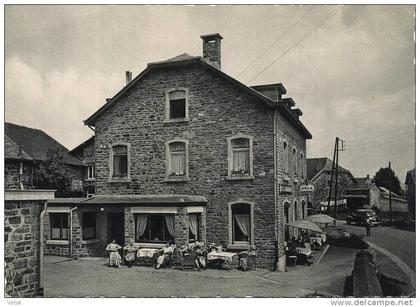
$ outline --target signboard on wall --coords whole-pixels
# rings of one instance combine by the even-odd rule
[[[279,194],[290,194],[292,193],[292,189],[293,189],[292,185],[288,184],[280,184],[279,187]]]
[[[303,193],[313,193],[315,190],[315,185],[311,183],[306,183],[308,184],[301,185],[300,188],[300,192]]]

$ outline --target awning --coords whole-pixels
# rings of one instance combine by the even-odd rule
[[[287,226],[296,228],[309,230],[320,233],[324,233],[323,232],[317,225],[312,222],[305,220],[298,220],[288,223],[286,223]]]
[[[81,205],[92,205],[96,204],[101,205],[139,205],[158,206],[162,205],[169,206],[187,206],[196,205],[203,206],[207,204],[206,198],[202,196],[192,195],[181,195],[171,194],[169,195],[96,195],[83,201]]]
[[[332,223],[336,220],[335,219],[327,215],[321,214],[318,214],[314,215],[310,215],[304,219],[314,223],[318,223],[325,224]]]

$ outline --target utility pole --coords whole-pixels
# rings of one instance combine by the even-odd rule
[[[338,167],[339,151],[344,151],[343,140],[336,138],[337,146],[336,160],[335,185],[335,194],[334,213],[334,218],[336,218],[337,203],[338,185]],[[341,150],[340,147],[340,141],[341,143]]]
[[[333,176],[334,172],[336,155],[338,144],[338,137],[336,137],[335,142],[334,152],[333,157],[333,162],[331,171],[329,187],[329,191],[327,207],[327,214],[331,213],[330,212],[330,206],[331,196],[332,186]]]
[[[389,162],[389,213],[390,223],[392,226],[392,206],[391,189],[392,185],[391,176],[391,162]]]

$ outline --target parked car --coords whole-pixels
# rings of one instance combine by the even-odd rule
[[[358,209],[347,216],[346,220],[347,224],[351,224],[353,223],[359,225],[365,225],[367,219],[368,220],[369,219],[372,226],[378,226],[380,223],[380,219],[374,211],[370,209]]]

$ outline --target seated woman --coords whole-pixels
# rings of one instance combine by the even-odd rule
[[[243,252],[239,253],[239,259],[238,268],[241,270],[246,271],[249,269],[251,262],[250,264],[251,259],[256,256],[256,249],[255,245],[251,245],[248,250],[247,252]]]
[[[196,266],[199,270],[201,269],[205,270],[207,266],[206,264],[207,252],[204,246],[196,241],[195,243],[196,243],[194,247],[193,248],[196,254],[196,258],[195,262]]]
[[[110,251],[109,258],[109,264],[110,266],[114,266],[120,268],[121,262],[121,257],[118,251],[122,247],[117,244],[116,243],[114,238],[111,243],[107,245],[106,250],[106,251]]]
[[[170,245],[172,244],[169,242],[167,242],[165,247],[162,250],[161,248],[162,255],[159,255],[157,259],[156,268],[157,269],[159,269],[170,257],[173,253],[174,251],[174,247]]]
[[[135,259],[136,250],[137,250],[134,246],[134,240],[130,238],[129,242],[123,249],[125,252],[125,260],[128,267],[131,268],[132,265]]]

